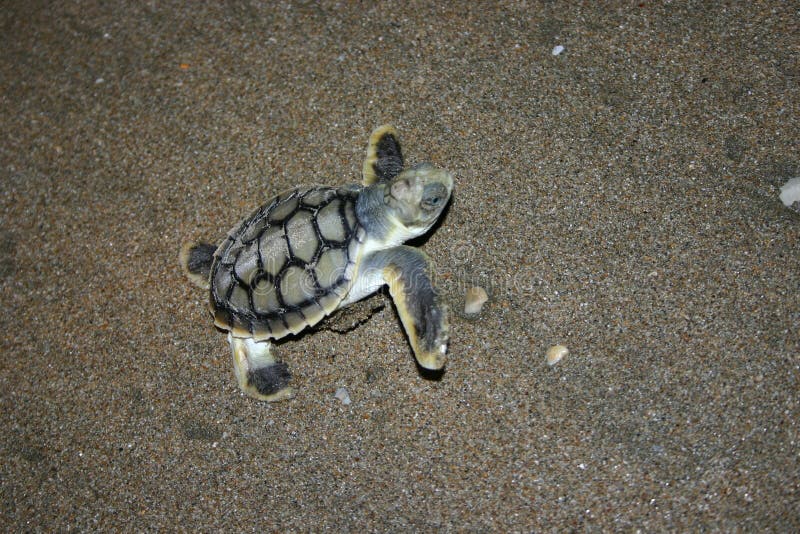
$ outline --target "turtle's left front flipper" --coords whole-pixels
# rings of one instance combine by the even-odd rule
[[[434,370],[442,369],[445,364],[448,339],[448,330],[447,309],[432,284],[432,275],[434,267],[429,257],[418,249],[408,246],[398,246],[393,248],[373,253],[366,261],[362,269],[371,269],[373,276],[379,274],[388,285],[391,295],[418,362],[423,368]]]

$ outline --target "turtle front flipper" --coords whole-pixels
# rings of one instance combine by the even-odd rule
[[[380,272],[384,281],[388,284],[390,293],[419,365],[425,369],[434,370],[442,369],[445,364],[448,339],[448,330],[447,309],[432,284],[433,265],[428,256],[418,249],[408,246],[398,246],[393,248],[373,253],[366,261],[361,273]]]
[[[231,346],[235,373],[240,387],[244,393],[253,398],[264,401],[273,402],[293,397],[293,389],[288,386],[291,376],[285,363],[277,361],[270,352],[271,344],[267,341],[255,341],[251,338],[237,338],[230,334],[228,338]]]
[[[363,165],[363,185],[368,186],[378,182],[387,182],[402,172],[404,167],[404,162],[400,146],[397,130],[392,125],[384,125],[375,129],[370,137],[367,149],[367,156]]]

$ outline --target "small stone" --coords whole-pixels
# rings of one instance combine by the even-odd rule
[[[780,199],[787,207],[800,211],[800,177],[789,179],[781,188]]]
[[[488,296],[486,292],[482,287],[475,286],[468,289],[465,296],[465,303],[464,314],[476,314],[480,312],[483,306],[488,300]]]
[[[558,45],[553,48],[552,53],[553,56],[557,56],[561,54],[564,50],[565,49],[564,46],[560,45]]]
[[[342,404],[347,405],[351,404],[351,400],[347,389],[343,387],[339,387],[335,393],[335,398],[339,400]]]
[[[566,356],[569,352],[566,346],[562,345],[556,345],[551,347],[547,352],[546,357],[546,362],[549,366],[553,366]]]

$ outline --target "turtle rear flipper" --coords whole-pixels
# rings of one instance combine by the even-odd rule
[[[182,246],[179,256],[179,260],[181,267],[189,279],[196,285],[205,289],[209,288],[209,278],[213,260],[213,256],[217,248],[215,245],[204,243],[187,242]]]
[[[229,341],[231,346],[235,373],[241,390],[249,396],[258,400],[273,402],[293,397],[293,389],[288,385],[291,379],[291,375],[286,364],[277,360],[271,353],[271,343],[267,341],[255,341],[251,338],[238,338],[229,333]]]
[[[363,269],[381,273],[383,280],[388,284],[390,293],[419,365],[428,370],[439,370],[444,367],[449,336],[448,331],[447,309],[434,289],[431,279],[433,266],[428,256],[418,249],[408,246],[398,246],[393,248],[373,253],[365,262]]]

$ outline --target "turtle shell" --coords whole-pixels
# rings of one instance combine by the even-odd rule
[[[348,293],[353,282],[365,233],[356,216],[357,189],[315,187],[293,190],[275,198],[258,209],[233,229],[215,252],[210,278],[210,305],[216,325],[238,337],[252,337],[257,340],[277,339],[315,324],[334,311]]]

